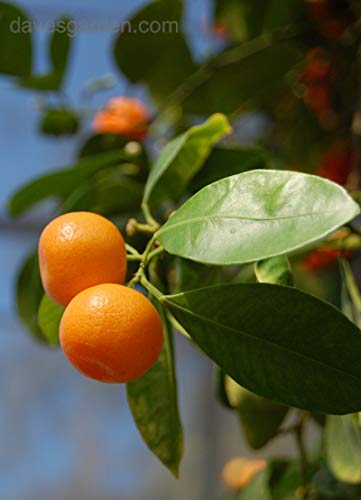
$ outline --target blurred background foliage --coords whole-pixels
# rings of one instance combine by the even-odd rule
[[[360,189],[361,126],[360,41],[361,2],[352,0],[218,0],[195,3],[170,0],[129,3],[123,11],[112,1],[103,12],[96,10],[95,21],[107,20],[107,28],[90,28],[90,16],[65,4],[45,11],[39,19],[49,24],[36,28],[38,5],[0,2],[0,69],[3,84],[36,103],[33,110],[21,110],[37,119],[37,131],[48,141],[71,145],[71,153],[50,149],[49,173],[43,168],[28,170],[29,162],[40,161],[29,144],[25,147],[16,139],[22,126],[20,114],[10,133],[27,164],[25,176],[15,170],[16,182],[10,182],[12,190],[24,181],[27,183],[11,195],[7,208],[12,220],[4,214],[1,224],[6,232],[30,224],[36,237],[40,226],[57,214],[75,210],[92,210],[111,218],[125,232],[129,217],[139,214],[144,185],[153,160],[169,139],[217,112],[226,113],[234,132],[215,147],[189,185],[187,195],[220,178],[256,168],[280,168],[316,173],[356,191]],[[292,409],[262,399],[238,386],[222,372],[216,373],[215,391],[226,410],[216,409],[204,393],[209,390],[211,367],[194,352],[191,356],[180,340],[180,354],[188,359],[190,384],[193,376],[198,380],[195,391],[205,399],[204,410],[196,410],[189,394],[184,410],[201,428],[190,451],[206,463],[197,483],[194,465],[188,453],[183,484],[176,487],[161,475],[158,490],[146,474],[147,498],[189,498],[209,500],[218,498],[223,488],[226,499],[297,498],[302,473],[312,485],[309,498],[361,498],[361,460],[357,446],[353,453],[344,452],[361,436],[358,416],[324,418],[313,414],[314,425],[304,430],[302,421],[296,421]],[[361,304],[357,284],[358,256],[347,228],[341,236],[346,249],[341,260],[341,280],[337,262],[341,255],[339,248],[320,248],[299,257],[292,263],[296,285],[340,306],[358,324]],[[57,344],[56,326],[60,310],[44,300],[34,248],[28,243],[16,284],[17,311],[29,330],[43,343]],[[237,281],[254,278],[248,266],[222,270],[171,257],[170,283],[173,291],[216,282],[221,277]],[[95,125],[94,118],[112,109],[110,98],[120,95],[145,101],[148,116],[141,131],[130,127],[105,131]],[[221,486],[221,464],[234,453],[252,455],[241,441],[233,446],[237,427],[233,419],[239,419],[246,444],[256,450],[262,448],[261,458],[286,451],[287,458],[257,465],[255,479],[247,485],[238,482],[245,463],[237,463],[222,472],[227,488]],[[122,480],[112,493],[101,484],[95,497],[74,481],[65,495],[52,498],[146,498],[135,480],[123,490]],[[287,440],[287,425],[310,434],[307,443],[314,457],[307,470],[300,470]],[[45,486],[42,493],[21,491],[10,483],[5,491],[4,499],[50,498]],[[156,214],[163,218],[178,206],[179,196],[165,202]],[[144,244],[143,237],[128,230],[128,241],[140,250]],[[99,63],[102,57],[110,58],[106,74],[97,74]],[[62,393],[73,380],[71,371],[59,386]],[[87,31],[95,40],[85,39],[82,51],[76,48]],[[326,425],[325,443],[319,444],[319,429]],[[105,36],[108,44],[101,53],[96,47]],[[153,23],[154,31],[142,32],[142,26]],[[39,39],[45,54],[39,66]],[[264,448],[276,435],[281,443]],[[11,108],[6,108],[4,123],[11,118]],[[122,29],[116,31],[110,23],[118,20]],[[82,65],[90,63],[92,79]],[[0,471],[0,487],[7,484]],[[187,157],[179,168],[186,169]],[[122,448],[122,434],[116,446]],[[18,473],[14,464],[10,474]],[[337,298],[341,289],[342,304]]]

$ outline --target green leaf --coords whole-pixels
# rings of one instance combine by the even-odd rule
[[[219,146],[214,148],[201,169],[196,175],[192,181],[190,188],[193,193],[209,184],[229,176],[256,169],[267,168],[267,158],[265,152],[258,148],[242,147],[221,147]]]
[[[149,448],[176,477],[178,477],[178,471],[183,449],[183,436],[177,401],[177,390],[174,360],[172,331],[163,306],[157,306],[163,320],[165,343],[160,356],[154,366],[141,378],[128,384],[127,391],[129,405],[138,428],[145,442]]]
[[[273,500],[272,497],[269,485],[270,473],[269,469],[265,469],[257,474],[254,478],[251,483],[246,486],[241,492],[237,500]]]
[[[214,284],[216,284],[220,277],[220,268],[217,266],[210,266],[179,258],[176,258],[174,264],[173,272],[170,276],[170,288],[172,293],[189,290]]]
[[[277,256],[261,261],[257,262],[255,265],[255,273],[258,281],[262,283],[267,283],[283,285],[288,286],[294,286],[294,283],[290,265],[288,259],[284,256]]]
[[[199,78],[200,84],[193,92],[188,94],[182,103],[185,112],[201,115],[217,112],[228,114],[232,113],[244,107],[251,107],[258,108],[266,102],[274,105],[275,100],[283,96],[285,92],[289,90],[289,72],[304,59],[304,53],[300,48],[289,41],[281,43],[271,43],[269,37],[262,36],[241,44],[222,53],[210,60],[208,72],[204,72],[203,79]],[[272,61],[272,71],[270,71],[270,61]]]
[[[307,21],[306,14],[305,4],[304,0],[284,0],[280,3],[279,0],[269,0],[265,13],[263,27],[263,31],[273,32],[275,30],[288,24],[298,24]]]
[[[143,192],[143,185],[135,179],[125,175],[118,168],[116,169],[103,172],[96,178],[96,196],[94,200],[94,210],[101,214],[108,215],[127,213],[138,210],[140,208]]]
[[[72,211],[92,211],[104,215],[109,216],[127,213],[139,209],[143,192],[143,185],[134,179],[123,174],[118,167],[112,169],[107,169],[110,171],[100,172],[96,177],[82,183],[65,199],[60,208],[60,212],[64,213]]]
[[[62,214],[75,211],[96,211],[94,208],[94,201],[96,197],[95,183],[93,179],[88,179],[83,182],[78,186],[67,196],[61,204],[59,208],[59,213]]]
[[[320,413],[342,414],[361,410],[360,394],[361,388],[361,338],[360,331],[338,309],[323,301],[294,288],[268,284],[230,284],[215,286],[163,297],[162,302],[203,351],[231,377],[239,384],[262,397],[288,405]]]
[[[30,21],[24,13],[15,6],[4,2],[0,2],[0,72],[8,75],[17,76],[21,76],[29,74],[31,70],[32,58],[32,53],[31,30],[29,30]]]
[[[48,56],[51,67],[48,73],[40,75],[28,75],[20,81],[21,86],[41,91],[58,91],[62,85],[71,49],[72,32],[69,30],[71,19],[67,18],[61,18],[54,22],[55,27],[49,41]]]
[[[215,114],[201,125],[194,126],[182,135],[177,137],[168,143],[161,152],[150,173],[145,187],[143,203],[148,204],[152,204],[159,203],[169,198],[176,198],[183,193],[187,185],[201,167],[204,162],[209,155],[213,146],[223,137],[231,132],[231,128],[225,116],[220,114]]]
[[[54,303],[46,294],[44,294],[39,306],[38,313],[38,323],[41,330],[45,338],[50,345],[55,345],[59,344],[59,326],[64,310],[64,308],[59,305]]]
[[[25,87],[23,88],[31,89],[39,91],[56,91],[60,89],[61,83],[61,79],[59,74],[55,72],[49,72],[51,73],[40,75],[28,75],[22,78],[19,82],[20,86]]]
[[[27,184],[16,192],[10,200],[8,208],[12,216],[19,216],[35,204],[49,197],[63,198],[67,196],[82,183],[91,177],[97,172],[103,169],[111,167],[119,163],[128,161],[128,156],[122,151],[105,153],[85,159],[79,161],[76,165],[44,175]]]
[[[326,455],[329,467],[336,478],[340,481],[348,483],[361,483],[361,432],[358,424],[356,415],[347,415],[343,416],[327,416],[325,432],[325,441]]]
[[[182,1],[161,0],[152,2],[141,9],[128,21],[132,29],[125,27],[116,40],[114,47],[114,55],[116,64],[129,81],[133,83],[145,83],[153,97],[159,101],[163,99],[190,75],[195,71],[196,67],[185,39],[181,31],[182,11]]]
[[[348,261],[344,258],[340,258],[339,261],[342,280],[342,290],[341,295],[342,309],[349,319],[355,323],[359,327],[361,327],[361,295],[350,265]]]
[[[38,308],[44,293],[41,281],[38,260],[37,252],[32,252],[25,260],[19,272],[17,279],[16,290],[17,309],[20,317],[31,332],[40,340],[44,341],[44,336],[38,324]]]
[[[258,35],[262,27],[267,1],[265,0],[255,0],[251,1],[245,0],[216,0],[215,5],[215,16],[218,22],[219,20],[226,25],[228,33],[234,41],[244,41],[257,35]]]
[[[352,219],[359,213],[359,207],[341,186],[316,176],[295,172],[271,170],[255,170],[223,179],[204,188],[187,201],[159,230],[156,236],[169,253],[200,262],[218,265],[240,264],[264,259],[298,250],[325,237],[340,226]]]
[[[80,149],[78,156],[82,158],[95,155],[101,153],[122,149],[129,140],[128,138],[121,136],[117,134],[96,134],[88,137]]]
[[[228,408],[232,408],[226,390],[225,384],[228,377],[224,371],[219,366],[215,365],[214,368],[214,382],[215,394],[216,398],[224,407]]]
[[[56,29],[53,34],[50,40],[49,54],[49,58],[53,66],[53,70],[62,76],[64,74],[70,53],[72,40],[71,35],[69,28],[72,19],[66,18],[62,18],[56,21],[56,25],[65,29]]]
[[[261,397],[253,393],[242,387],[229,377],[226,377],[225,384],[226,393],[231,404],[237,410],[247,443],[254,449],[260,449],[274,437],[285,418],[288,411],[288,407]]]
[[[302,479],[300,473],[300,465],[298,461],[290,461],[283,459],[277,459],[279,460],[274,460],[269,464],[270,474],[269,485],[270,487],[272,500],[295,500],[297,497],[297,491],[302,483]],[[309,463],[306,471],[306,477],[310,480],[314,474],[315,470],[312,464]]]
[[[41,118],[40,125],[40,131],[45,134],[53,136],[73,135],[77,133],[79,126],[79,121],[78,117],[71,109],[59,108],[48,108],[45,112]]]

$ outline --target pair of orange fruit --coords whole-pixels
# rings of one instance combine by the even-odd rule
[[[121,234],[115,225],[107,219],[97,214],[86,212],[73,212],[58,217],[48,224],[42,232],[39,242],[39,261],[41,277],[45,291],[51,299],[66,308],[60,324],[60,343],[65,354],[73,365],[84,375],[102,382],[123,383],[137,379],[149,370],[159,356],[163,343],[162,321],[153,304],[141,293],[123,285],[126,277],[127,264],[125,243]]]

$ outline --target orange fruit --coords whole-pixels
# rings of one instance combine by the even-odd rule
[[[160,316],[153,305],[143,294],[125,286],[114,284],[102,284],[87,289],[81,292],[70,302],[63,315],[60,326],[60,340],[63,351],[75,368],[85,375],[100,382],[117,383],[124,383],[137,379],[150,369],[157,359],[161,351],[163,343],[162,322]]]
[[[249,484],[257,474],[266,468],[267,462],[263,459],[251,459],[244,457],[235,457],[225,464],[222,473],[222,478],[225,484],[230,488],[237,491],[243,488]]]
[[[97,133],[104,134],[110,133],[124,135],[130,139],[141,140],[146,135],[150,117],[146,106],[138,99],[126,97],[116,97],[109,100],[106,107],[95,115],[93,122],[93,128]]]
[[[49,223],[42,232],[38,245],[40,272],[44,288],[47,294],[56,302],[65,307],[76,294],[88,287],[107,282],[114,283],[124,283],[127,265],[125,244],[121,234],[114,224],[107,219],[94,213],[86,212],[72,212],[58,217]]]
[[[332,100],[330,91],[328,87],[324,85],[316,84],[312,84],[306,88],[304,96],[304,100],[306,104],[311,110],[316,111],[327,109],[331,107],[331,102]]]

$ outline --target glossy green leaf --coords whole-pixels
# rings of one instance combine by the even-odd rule
[[[341,186],[316,176],[295,172],[271,170],[254,170],[223,179],[204,188],[187,201],[157,232],[157,238],[168,252],[182,257],[201,262],[218,265],[240,264],[264,259],[297,250],[323,238],[343,224],[354,218],[359,212],[359,207]]]
[[[243,430],[246,441],[253,449],[260,449],[274,437],[285,418],[288,411],[288,407],[261,397],[253,393],[242,387],[229,377],[227,377],[225,383],[226,394],[231,405],[237,410]]]
[[[114,47],[114,55],[116,64],[129,81],[133,83],[145,83],[153,97],[158,101],[162,100],[191,74],[195,71],[196,67],[185,39],[182,33],[182,2],[177,0],[160,0],[149,3],[128,20],[131,29],[125,27],[116,40]]]
[[[361,483],[361,431],[357,421],[357,415],[347,415],[343,416],[327,416],[325,432],[325,441],[326,455],[329,467],[336,478],[340,481],[348,483]]]
[[[32,51],[31,30],[29,30],[30,21],[24,13],[14,5],[4,2],[0,2],[0,73],[15,76],[21,76],[29,74],[31,70],[32,58]]]
[[[38,309],[44,293],[41,281],[38,260],[37,252],[32,252],[25,260],[21,268],[17,278],[16,291],[17,309],[20,317],[31,332],[39,339],[45,341],[44,336],[38,324]]]
[[[287,405],[321,413],[342,414],[360,410],[361,404],[359,396],[361,389],[361,337],[359,329],[337,309],[331,305],[294,288],[268,284],[231,284],[219,285],[164,297],[162,301],[176,319],[205,353],[240,385],[261,396]]]
[[[192,181],[190,188],[193,193],[209,184],[224,178],[250,170],[267,168],[267,157],[264,151],[258,148],[244,147],[225,147],[217,146],[212,151],[203,166],[196,175]]]
[[[292,273],[290,265],[288,259],[284,256],[277,256],[261,261],[257,262],[255,265],[255,273],[258,281],[262,283],[267,283],[283,285],[288,286],[292,286],[294,285]]]
[[[17,216],[22,214],[32,206],[48,197],[62,198],[67,196],[82,183],[91,177],[97,172],[103,169],[111,167],[119,163],[128,161],[128,156],[122,151],[115,151],[117,152],[104,153],[88,158],[81,160],[75,166],[56,171],[42,176],[27,184],[16,192],[10,200],[9,205],[9,210],[12,216]]]
[[[225,116],[220,114],[215,114],[202,124],[192,127],[188,131],[169,142],[162,150],[149,175],[145,188],[143,202],[154,204],[163,201],[168,198],[176,198],[182,194],[187,185],[201,167],[204,162],[210,153],[212,148],[221,138],[230,133],[231,129],[229,124]]]
[[[172,330],[163,307],[157,306],[163,320],[165,343],[160,356],[154,366],[141,378],[128,384],[127,391],[129,405],[138,428],[145,442],[149,448],[175,476],[178,476],[178,471],[183,449],[183,436],[178,407],[177,396],[177,388],[174,361]]]
[[[39,306],[38,313],[38,323],[41,330],[45,338],[50,345],[57,345],[59,342],[59,327],[60,323],[64,310],[64,308],[59,305],[55,303],[45,294],[44,294]]]

